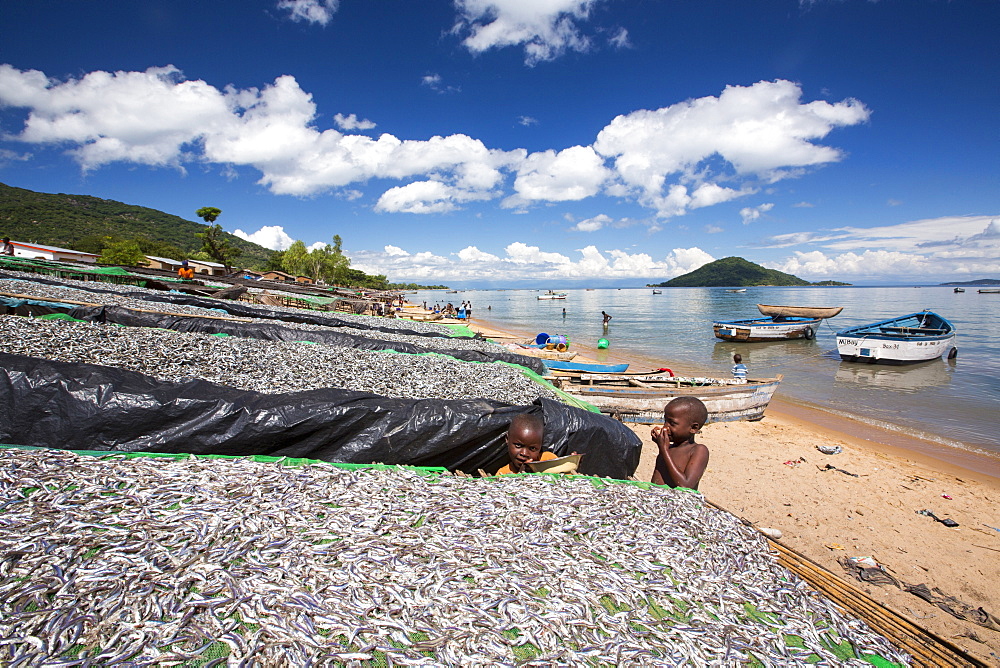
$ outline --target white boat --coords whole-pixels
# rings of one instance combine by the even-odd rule
[[[567,298],[567,293],[559,293],[549,290],[545,294],[536,296],[538,300],[563,300]]]
[[[748,380],[743,383],[730,378],[673,377],[667,373],[645,375],[582,374],[578,377],[559,378],[556,383],[559,388],[598,407],[601,411],[623,421],[647,424],[662,424],[664,407],[672,399],[683,396],[695,396],[704,402],[709,414],[707,423],[744,420],[753,421],[762,419],[767,405],[782,379],[781,374],[773,378]]]
[[[745,287],[740,289],[726,289],[725,292],[730,293],[744,293],[747,291]]]
[[[896,318],[847,329],[837,333],[838,351],[843,361],[888,364],[912,364],[942,357],[953,358],[958,354],[954,344],[956,334],[954,326],[943,317],[930,311],[923,311]]]
[[[662,294],[662,292],[663,291],[654,289],[653,291],[652,289],[652,294],[656,295],[658,294]]]
[[[822,321],[818,319],[790,317],[778,317],[774,318],[760,318],[732,321],[713,322],[713,331],[717,338],[728,341],[758,342],[795,339],[802,339],[813,340]]]

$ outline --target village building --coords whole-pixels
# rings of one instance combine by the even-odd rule
[[[47,245],[21,242],[11,240],[11,244],[14,248],[14,256],[18,257],[56,261],[68,261],[94,264],[100,255]]]

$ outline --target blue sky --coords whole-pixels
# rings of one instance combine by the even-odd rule
[[[0,182],[37,191],[88,194],[161,209],[191,219],[201,206],[220,207],[223,228],[278,249],[298,238],[312,245],[340,234],[355,267],[397,280],[446,283],[453,286],[645,284],[675,276],[733,254],[813,280],[836,279],[862,284],[912,283],[1000,276],[1000,56],[994,46],[1000,3],[986,0],[804,0],[681,2],[646,0],[233,0],[120,3],[38,0],[8,4],[0,18]]]

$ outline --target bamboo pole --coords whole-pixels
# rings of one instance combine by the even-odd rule
[[[778,553],[779,563],[821,592],[848,613],[858,617],[879,633],[912,656],[916,665],[929,666],[952,666],[956,668],[971,666],[986,668],[987,664],[972,656],[950,641],[920,626],[891,609],[875,601],[864,592],[811,559],[789,547],[768,538],[769,546]],[[708,500],[709,505],[719,510],[731,512]],[[753,526],[748,520],[739,518],[745,524]]]

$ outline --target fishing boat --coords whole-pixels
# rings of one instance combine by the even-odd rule
[[[799,339],[813,340],[822,320],[816,319],[793,317],[771,317],[729,321],[713,322],[713,330],[716,337],[725,341],[758,342]]]
[[[954,289],[954,293],[964,293],[965,291],[965,289],[960,287],[955,287]]]
[[[739,289],[726,289],[725,292],[730,293],[744,293],[747,291],[746,288],[741,288]]]
[[[549,360],[545,360],[544,363],[549,370],[570,371],[592,373],[614,373],[619,374],[627,371],[629,363],[615,364],[609,364],[587,363],[567,361]]]
[[[758,342],[797,339],[813,340],[823,319],[833,317],[842,312],[842,307],[810,307],[776,306],[757,304],[758,310],[764,315],[770,317],[728,321],[713,322],[713,330],[716,337],[725,341]]]
[[[1000,288],[985,288],[980,290],[979,288],[978,293],[983,294],[1000,294]]]
[[[832,318],[842,312],[843,307],[814,307],[782,306],[757,304],[758,309],[762,315],[773,317],[799,317],[821,319]]]
[[[760,420],[783,376],[742,382],[729,378],[675,377],[669,372],[645,375],[631,374],[583,374],[578,377],[560,378],[556,380],[557,387],[598,407],[601,411],[623,421],[646,424],[662,424],[664,406],[675,397],[694,396],[704,402],[709,414],[707,422],[750,421]]]
[[[663,293],[661,292],[663,291],[654,289],[653,291],[652,289],[652,294],[656,295],[661,294]]]
[[[536,296],[538,300],[563,300],[567,298],[567,293],[559,293],[549,290],[545,294]]]
[[[510,350],[518,354],[535,357],[545,360],[569,361],[576,357],[578,353],[574,351],[567,351],[549,350],[543,347],[531,346],[513,343],[502,344]]]
[[[953,342],[956,335],[954,326],[948,320],[933,312],[925,311],[847,329],[837,333],[837,347],[843,361],[888,364],[911,364],[946,356],[949,360],[958,354]]]

